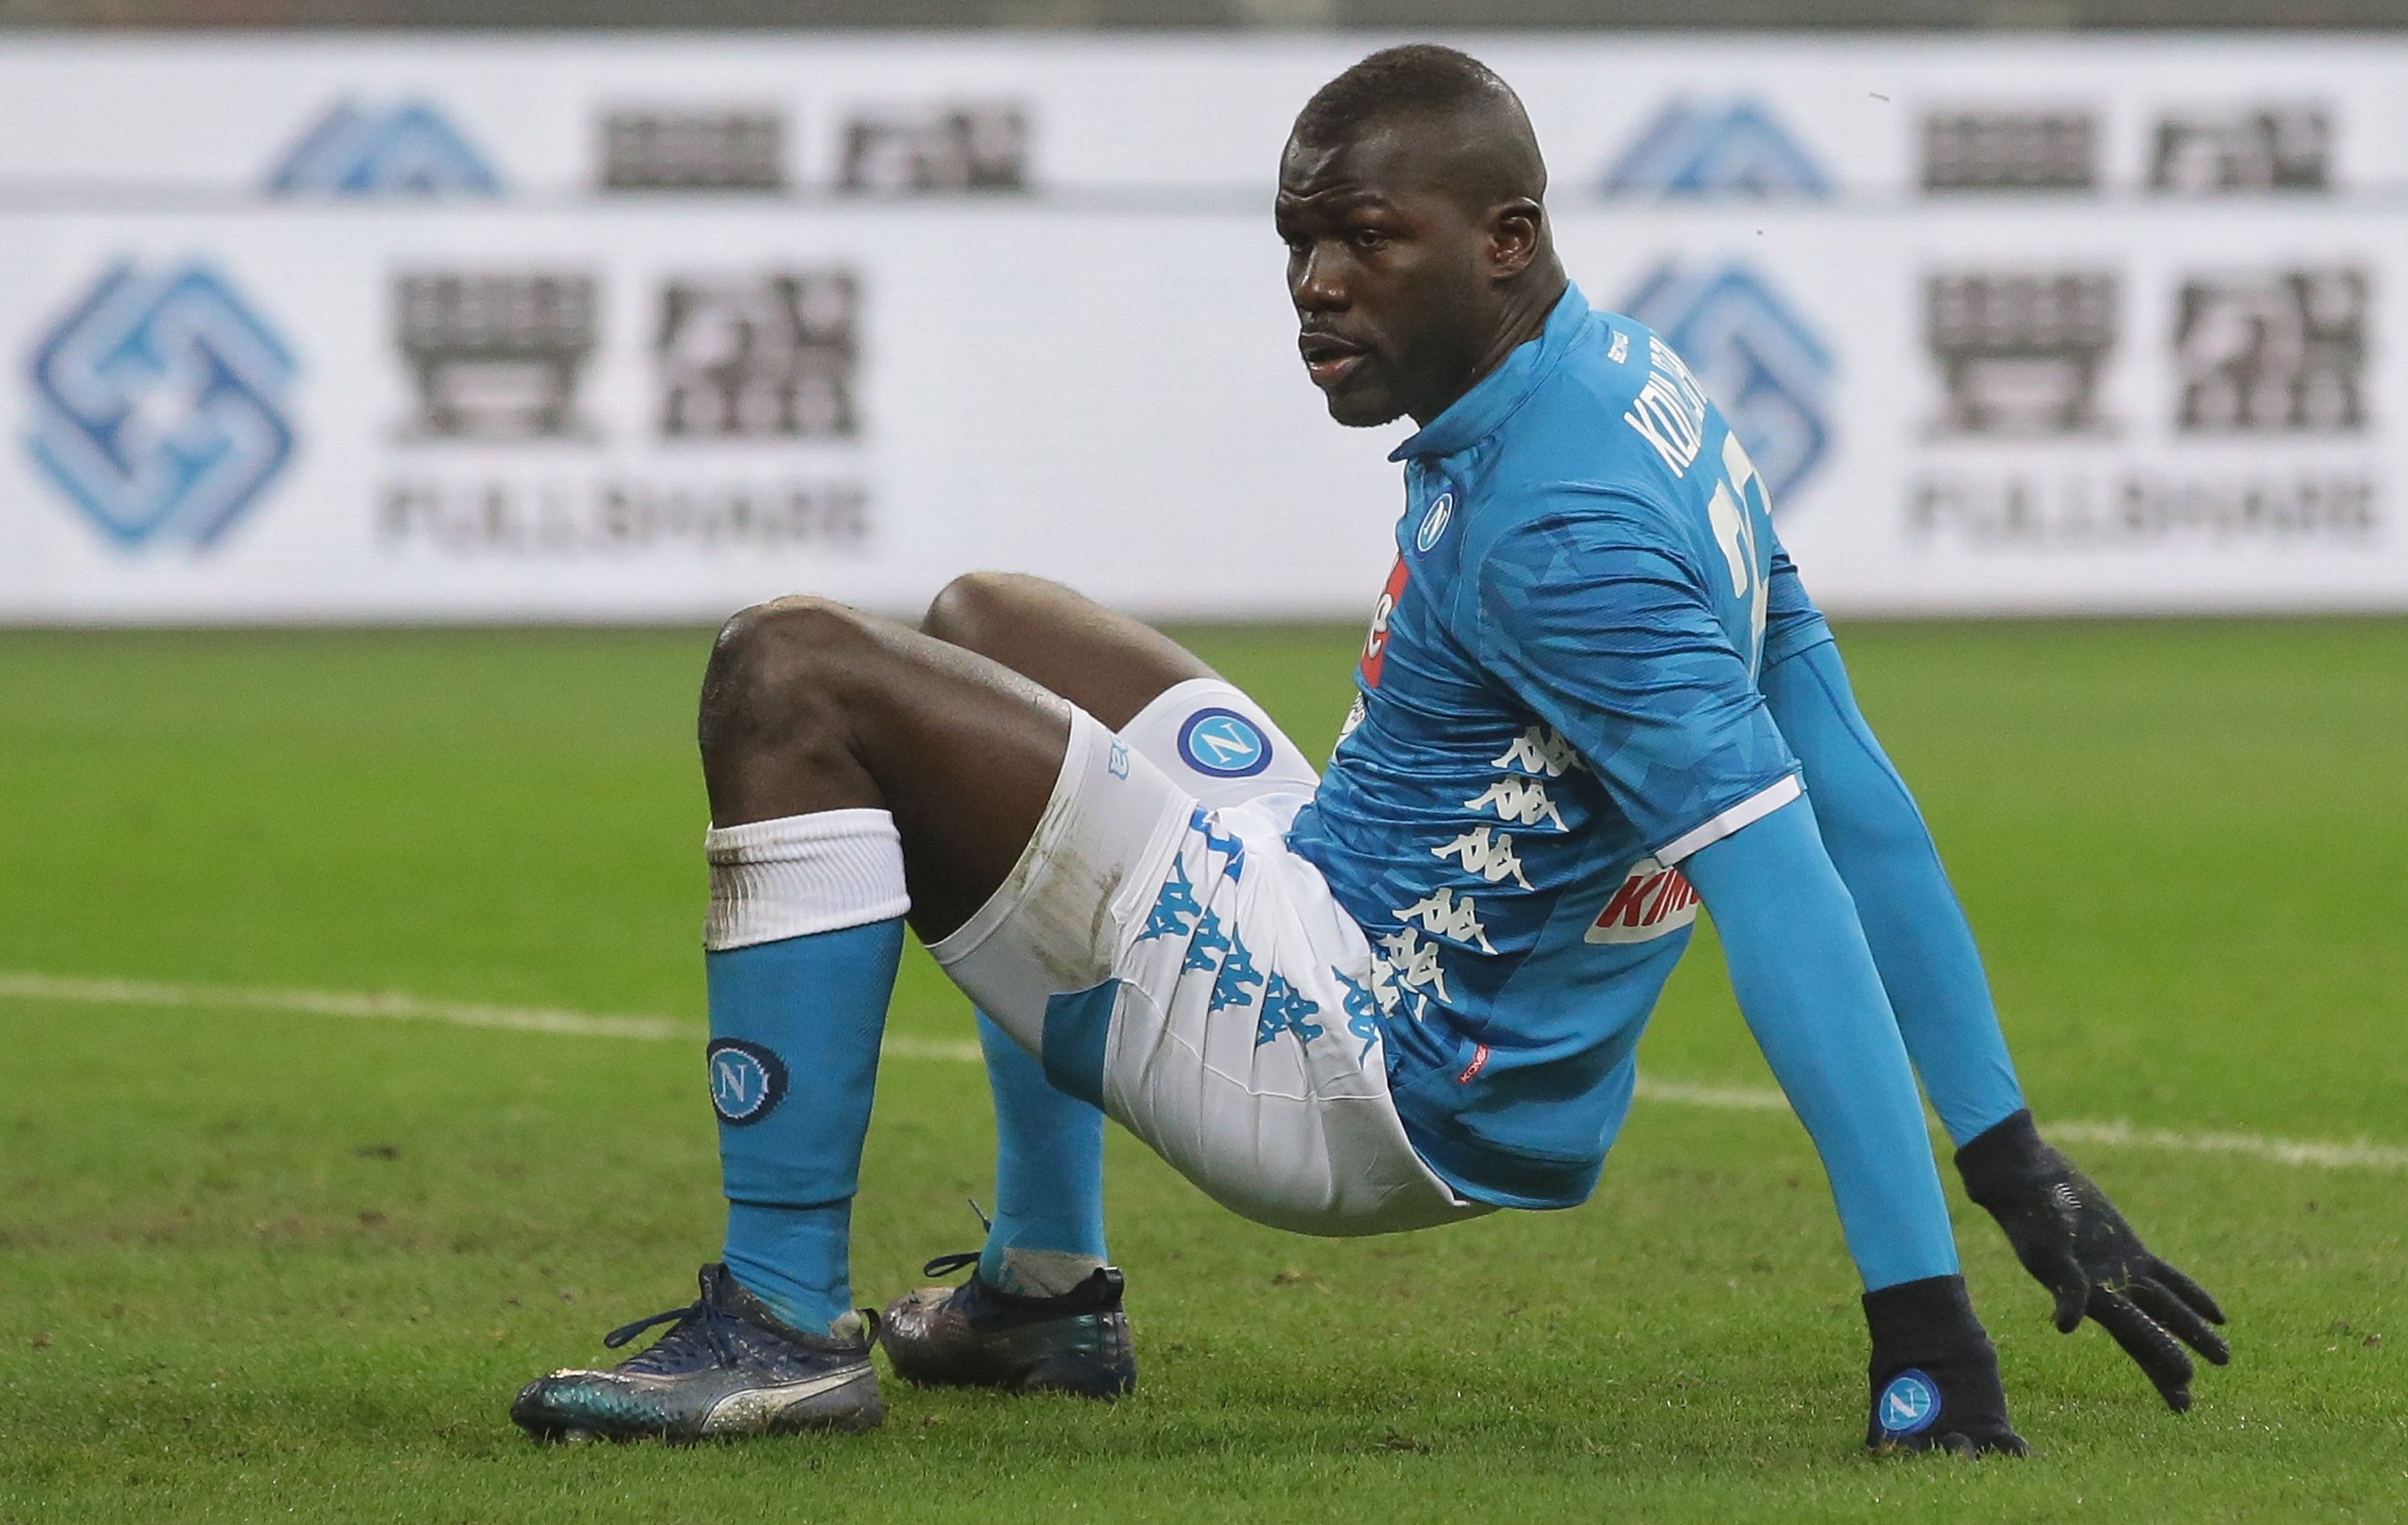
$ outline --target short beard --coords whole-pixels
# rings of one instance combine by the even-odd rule
[[[1406,410],[1402,405],[1385,404],[1386,410],[1375,416],[1350,416],[1340,411],[1340,401],[1335,397],[1327,397],[1326,401],[1330,416],[1342,426],[1356,428],[1371,428],[1383,426],[1405,416]]]

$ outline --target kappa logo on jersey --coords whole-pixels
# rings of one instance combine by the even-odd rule
[[[707,1064],[712,1106],[720,1121],[733,1127],[746,1127],[763,1120],[775,1109],[788,1088],[788,1071],[773,1051],[762,1045],[739,1040],[723,1039],[711,1042],[707,1050]]]
[[[1525,727],[1503,755],[1492,760],[1490,767],[1547,778],[1561,777],[1568,769],[1585,768],[1571,742],[1551,726],[1534,725]]]
[[[1934,1382],[1922,1371],[1910,1369],[1893,1377],[1885,1387],[1876,1403],[1876,1420],[1885,1437],[1895,1438],[1914,1435],[1928,1428],[1938,1417],[1942,1401]]]
[[[349,100],[338,102],[310,126],[271,172],[266,187],[273,194],[355,196],[395,195],[497,194],[502,187],[485,160],[452,125],[429,105],[411,101],[383,111],[366,111]]]
[[[1368,713],[1368,707],[1363,694],[1358,691],[1354,697],[1332,748],[1333,757],[1337,749],[1360,727]]]
[[[1819,198],[1831,194],[1832,184],[1820,166],[1761,103],[1742,98],[1715,107],[1676,97],[1663,108],[1608,172],[1604,188],[1608,195],[1696,198],[1795,196]]]
[[[1454,494],[1448,492],[1440,494],[1425,513],[1415,537],[1415,546],[1418,553],[1427,554],[1443,536],[1450,523],[1455,504]]]
[[[1666,868],[1651,856],[1638,861],[1584,936],[1587,943],[1626,944],[1650,941],[1694,924],[1699,899],[1693,886],[1677,870]]]
[[[1494,885],[1510,877],[1525,890],[1533,888],[1513,848],[1513,837],[1484,825],[1467,832],[1442,846],[1431,850],[1434,857],[1455,857],[1466,870],[1478,875]]]
[[[172,539],[203,550],[222,538],[289,461],[294,441],[285,410],[296,365],[286,346],[222,277],[196,262],[148,276],[123,262],[109,269],[39,342],[29,363],[34,394],[30,452],[36,464],[94,525],[122,547]]]
[[[1409,580],[1410,568],[1401,554],[1393,567],[1375,607],[1359,665],[1360,675],[1365,687],[1376,689],[1379,685],[1393,617]]]
[[[1465,808],[1474,813],[1493,809],[1501,822],[1527,826],[1547,823],[1558,833],[1569,829],[1559,810],[1548,795],[1541,781],[1509,775],[1494,782],[1480,795],[1465,802]]]
[[[1776,504],[1809,478],[1831,448],[1832,430],[1828,401],[1835,363],[1828,346],[1767,281],[1737,262],[1702,272],[1687,272],[1670,261],[1646,280],[1622,306],[1622,310],[1660,332],[1670,350],[1686,358],[1758,467],[1770,497]]]
[[[1375,994],[1384,997],[1395,990],[1397,1000],[1407,994],[1434,990],[1441,1002],[1453,1000],[1438,957],[1440,945],[1426,941],[1410,925],[1377,939],[1380,953],[1375,956]]]
[[[1475,901],[1469,894],[1458,897],[1452,886],[1440,886],[1412,906],[1390,912],[1398,921],[1409,925],[1417,922],[1427,932],[1464,945],[1479,947],[1483,952],[1495,955],[1495,948],[1479,918]]]
[[[1266,770],[1272,760],[1272,747],[1256,723],[1234,711],[1217,707],[1198,711],[1184,721],[1177,741],[1182,758],[1199,771],[1221,779],[1253,777]]]

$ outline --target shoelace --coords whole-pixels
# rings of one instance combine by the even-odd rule
[[[939,1255],[926,1261],[923,1268],[923,1275],[930,1277],[940,1277],[977,1264],[982,1259],[982,1249]],[[992,1221],[972,1197],[967,1201],[981,1223],[982,1230],[992,1232]]]
[[[698,1299],[695,1302],[681,1308],[662,1312],[614,1329],[603,1338],[607,1348],[619,1349],[644,1331],[664,1323],[673,1323],[682,1330],[689,1322],[697,1324],[716,1355],[724,1361],[733,1361],[736,1354],[724,1339],[720,1325],[734,1320]]]

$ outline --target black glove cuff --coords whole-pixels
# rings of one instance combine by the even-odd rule
[[[1990,1349],[1990,1343],[1972,1308],[1962,1275],[1948,1275],[1899,1284],[1862,1295],[1863,1307],[1871,1340],[1870,1374],[1876,1382],[1904,1367]]]
[[[1954,1158],[1968,1194],[1978,1204],[1989,1206],[2029,1187],[2035,1177],[2046,1170],[2056,1153],[2040,1136],[2029,1110],[2023,1108],[1958,1147]]]

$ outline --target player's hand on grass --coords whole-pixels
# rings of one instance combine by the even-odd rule
[[[2230,1346],[2211,1327],[2226,1319],[2214,1299],[2187,1276],[2150,1252],[2094,1182],[2041,1138],[2027,1109],[1997,1124],[1957,1150],[1955,1158],[1970,1196],[1998,1220],[2025,1268],[2056,1297],[2055,1323],[2060,1332],[2071,1333],[2086,1316],[2099,1322],[2144,1372],[2172,1409],[2182,1413],[2191,1405],[2190,1385],[2195,1369],[2185,1344],[2216,1365],[2229,1361]]]
[[[1866,1294],[1862,1301],[1870,1337],[1870,1413],[1865,1445],[1874,1453],[1945,1450],[1962,1456],[2029,1454],[2028,1444],[2013,1431],[1994,1348],[1971,1308],[1961,1274],[1900,1283]]]

